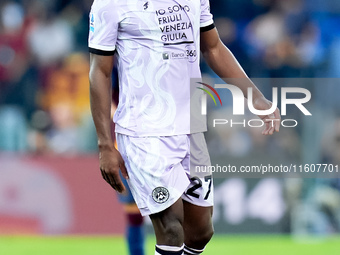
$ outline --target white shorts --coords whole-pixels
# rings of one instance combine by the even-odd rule
[[[206,143],[203,133],[199,133],[188,135],[145,137],[137,137],[129,136],[117,133],[116,135],[118,148],[125,162],[129,177],[128,181],[132,194],[141,213],[144,216],[160,212],[171,206],[180,198],[198,206],[208,207],[213,205],[213,180],[210,173],[206,173],[206,176],[197,176],[193,170],[197,166],[209,166],[211,165]]]

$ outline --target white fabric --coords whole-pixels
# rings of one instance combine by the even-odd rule
[[[170,252],[178,252],[182,251],[183,253],[184,243],[181,247],[173,246],[160,245],[156,245],[157,248],[163,250],[161,251]],[[155,254],[156,255],[164,255],[160,253],[159,253],[156,249]],[[183,254],[182,252],[181,254]]]
[[[189,247],[188,246],[184,245],[184,254],[187,255],[200,255],[198,254],[204,253],[202,252],[206,249],[204,248],[200,250]]]
[[[201,74],[199,66],[200,58],[200,27],[212,25],[213,21],[208,0],[160,0],[156,1],[140,0],[95,0],[91,8],[90,20],[89,46],[96,50],[107,51],[111,54],[113,50],[117,51],[120,93],[118,107],[114,117],[117,133],[133,136],[166,136],[187,134],[206,131],[206,125],[205,121],[193,124],[191,111],[192,102],[202,97],[196,97],[192,100],[191,87],[202,95],[203,91],[197,89],[197,84],[190,84],[193,78],[201,79]]]
[[[203,133],[198,133],[190,135],[183,135],[164,137],[136,137],[128,136],[116,133],[118,148],[124,160],[128,171],[129,179],[127,180],[136,203],[143,216],[153,214],[164,210],[169,207],[181,197],[185,200],[193,204],[200,206],[213,206],[213,187],[212,178],[206,176],[196,177],[190,174],[190,168],[195,168],[196,165],[203,166],[201,165],[210,166],[210,158],[206,146]],[[196,149],[192,150],[192,148],[200,148],[200,150]],[[196,185],[197,189],[192,187]],[[201,183],[201,186],[196,184]]]

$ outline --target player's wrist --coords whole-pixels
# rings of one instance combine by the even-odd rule
[[[260,100],[266,100],[265,96],[257,89],[253,92],[253,94],[252,98],[253,104]]]
[[[115,147],[113,142],[100,142],[99,140],[98,145],[98,147],[99,151],[114,150],[115,150]]]

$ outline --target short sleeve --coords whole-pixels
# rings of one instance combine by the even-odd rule
[[[209,0],[201,0],[201,10],[200,23],[201,31],[207,31],[214,28],[213,16],[210,11],[210,5]]]
[[[92,6],[91,11],[89,17],[90,21],[89,22],[90,25],[89,32],[88,44],[90,52],[100,55],[113,55],[115,51],[118,29],[119,19],[118,8],[115,3],[116,1],[99,0],[95,0]]]

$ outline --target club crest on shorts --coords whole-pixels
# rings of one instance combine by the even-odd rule
[[[154,201],[160,204],[165,203],[169,198],[169,191],[164,187],[156,187],[152,192],[152,197]]]

